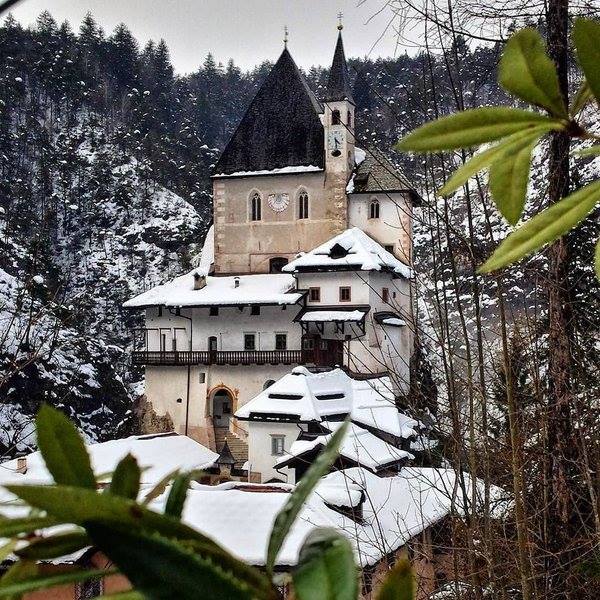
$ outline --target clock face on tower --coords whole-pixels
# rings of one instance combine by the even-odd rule
[[[285,193],[277,193],[275,194],[270,194],[268,197],[268,204],[271,209],[275,212],[282,212],[288,207],[289,203],[289,194]]]
[[[328,138],[328,146],[329,150],[333,156],[340,156],[344,137],[344,130],[335,130],[330,132]]]

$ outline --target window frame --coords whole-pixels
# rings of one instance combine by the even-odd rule
[[[302,189],[298,195],[298,208],[297,215],[299,220],[309,219],[309,195],[306,190]]]
[[[262,221],[262,196],[259,191],[253,190],[250,195],[249,218],[250,222],[255,222]]]
[[[376,198],[371,198],[369,204],[369,220],[373,219],[374,220],[380,218],[380,201]]]
[[[321,288],[316,286],[312,287],[309,287],[309,291],[308,298],[310,302],[321,302]],[[315,294],[316,298],[313,297],[313,294]]]
[[[339,293],[339,302],[351,302],[352,300],[352,290],[351,286],[339,286],[338,295]],[[344,292],[347,292],[347,298],[342,297]]]
[[[389,302],[390,296],[389,292],[389,288],[385,287],[383,287],[382,290],[382,294],[381,296],[382,302],[386,303]]]
[[[244,332],[243,336],[244,344],[244,351],[256,351],[257,349],[257,336],[256,332]],[[252,341],[252,348],[248,347],[248,341],[251,337]]]
[[[286,332],[275,332],[275,350],[279,350],[283,351],[288,349],[287,338],[288,340],[288,333]],[[283,338],[284,343],[283,346],[285,347],[278,347],[278,337],[279,339]]]
[[[271,456],[283,456],[285,453],[285,435],[279,434],[271,434]]]

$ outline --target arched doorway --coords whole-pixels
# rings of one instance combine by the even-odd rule
[[[228,428],[232,417],[233,409],[233,398],[230,392],[224,388],[220,388],[213,393],[212,400],[212,413],[214,426],[219,427]]]

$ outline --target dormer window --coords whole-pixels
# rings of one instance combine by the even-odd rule
[[[262,217],[262,198],[258,192],[254,192],[251,196],[250,205],[250,215],[251,221],[260,221]]]
[[[307,191],[302,191],[298,197],[298,219],[309,219],[309,197]]]
[[[348,254],[348,250],[338,243],[335,243],[331,248],[329,252],[330,258],[335,259],[340,259],[346,257]]]
[[[336,109],[332,111],[331,120],[331,124],[334,125],[340,125],[341,123],[341,118],[340,111]]]
[[[376,199],[372,199],[369,206],[369,218],[372,219],[378,219],[380,216],[380,204],[378,200]]]

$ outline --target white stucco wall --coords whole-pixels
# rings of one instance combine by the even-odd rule
[[[285,423],[248,421],[246,423],[248,430],[249,460],[252,472],[260,472],[263,483],[274,478],[294,484],[294,471],[287,469],[282,469],[280,473],[273,468],[276,461],[281,457],[272,455],[271,440],[273,435],[285,435],[284,451],[288,450],[300,433],[299,427],[293,423]]]

